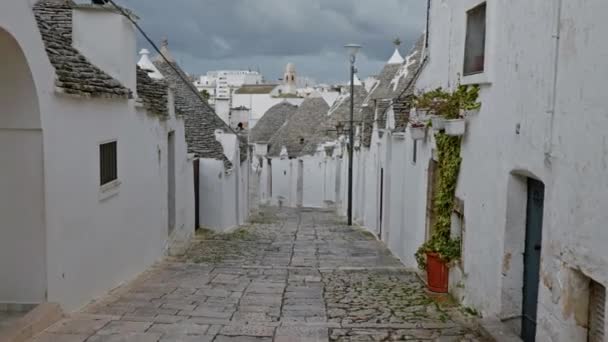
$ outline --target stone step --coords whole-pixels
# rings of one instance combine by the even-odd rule
[[[58,304],[50,303],[42,303],[14,322],[8,327],[0,332],[0,341],[5,342],[24,342],[32,338],[63,318],[63,312],[61,308]]]

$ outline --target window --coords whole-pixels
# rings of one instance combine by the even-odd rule
[[[117,141],[100,144],[100,185],[102,186],[117,180]]]
[[[415,165],[417,161],[417,141],[419,140],[414,140],[413,143],[412,159],[412,163]]]
[[[465,46],[464,67],[463,72],[465,76],[484,72],[485,54],[486,24],[486,2],[466,12],[467,14],[467,26]]]

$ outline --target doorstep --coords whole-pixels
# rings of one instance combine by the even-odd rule
[[[0,330],[0,341],[5,342],[23,342],[28,340],[40,333],[58,321],[64,316],[60,306],[58,304],[50,303],[42,303],[23,315],[23,316],[12,321],[10,325]]]

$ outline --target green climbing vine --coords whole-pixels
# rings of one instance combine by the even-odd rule
[[[437,253],[443,261],[450,262],[459,258],[461,254],[461,244],[460,239],[451,238],[451,216],[454,205],[455,192],[461,163],[460,151],[461,147],[461,138],[438,133],[435,137],[438,154],[438,186],[433,203],[433,210],[436,220],[431,238],[421,246],[415,254],[419,268],[426,269],[426,253]]]

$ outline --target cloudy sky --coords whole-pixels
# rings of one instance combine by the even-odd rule
[[[348,79],[348,67],[343,45],[352,42],[362,44],[364,48],[358,62],[361,77],[378,73],[393,51],[392,41],[398,36],[403,42],[401,49],[404,55],[424,29],[426,9],[426,1],[422,0],[115,0],[120,4],[133,10],[141,17],[140,24],[151,37],[157,41],[166,36],[173,55],[187,72],[194,74],[202,74],[209,70],[224,69],[260,69],[270,82],[280,77],[287,62],[295,62],[299,76],[308,76],[320,82],[334,82]]]

